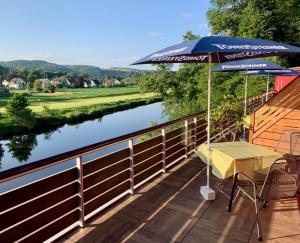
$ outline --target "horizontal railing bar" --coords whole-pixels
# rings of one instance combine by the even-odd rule
[[[141,171],[138,173],[133,176],[136,177],[150,169],[159,164],[163,162],[162,161],[161,159],[160,161],[150,166],[142,171]]]
[[[0,172],[0,183],[28,174],[63,162],[74,159],[79,156],[82,156],[96,151],[103,148],[107,147],[132,139],[136,138],[140,136],[160,129],[185,120],[189,118],[206,114],[206,112],[201,112],[190,115],[161,124],[134,132],[117,137],[106,140],[90,145],[76,149],[63,153],[43,159],[24,165],[14,168],[10,169]]]
[[[101,171],[113,166],[123,162],[129,159],[129,157],[126,157],[126,158],[111,164],[95,171],[91,173],[84,176],[83,175],[83,179],[88,178],[88,177],[93,175]]]
[[[79,210],[79,208],[76,208],[72,210],[59,217],[53,221],[52,221],[45,225],[41,227],[27,235],[16,241],[17,242],[21,242],[25,240],[25,239],[38,232],[42,230],[52,224],[55,223],[64,217],[76,211],[77,210]]]
[[[134,153],[134,156],[138,155],[147,151],[153,148],[159,146],[157,145],[162,145],[162,143],[157,143],[159,144],[156,144],[152,146],[137,153]]]
[[[166,159],[167,159],[180,151],[186,149],[184,147],[180,149],[166,157]]]
[[[30,199],[26,201],[14,206],[7,209],[1,212],[0,211],[0,215],[1,215],[9,211],[11,211],[15,209],[31,202],[38,199],[48,195],[49,194],[59,190],[72,184],[76,182],[77,182],[77,180],[73,180],[75,181],[72,181],[68,183],[54,189],[50,191],[48,191],[36,197]]]
[[[186,133],[184,132],[181,133],[175,136],[165,140],[167,142],[168,142],[183,135]]]
[[[126,172],[124,171],[128,171],[129,173],[129,168],[126,169],[121,171],[109,177],[108,177],[105,179],[101,181],[96,183],[89,187],[84,189],[83,192],[85,192],[91,189],[92,189],[97,186],[105,182],[106,182],[111,179],[120,175],[120,174]],[[125,179],[124,183],[126,181]]]
[[[173,148],[174,147],[180,144],[183,144],[184,142],[185,141],[181,141],[177,143],[167,148],[166,147],[166,152]]]
[[[126,180],[118,184],[106,191],[100,194],[93,198],[88,201],[84,202],[85,207],[86,205],[100,197],[116,188],[121,185],[128,181],[130,181],[128,177],[128,180]]]
[[[73,165],[73,167],[63,170],[53,174],[49,175],[45,177],[43,177],[37,180],[32,181],[26,184],[13,188],[7,191],[1,193],[0,196],[4,195],[8,193],[16,190],[30,185],[38,182],[51,177],[62,173],[73,169],[75,168]]]
[[[74,195],[67,198],[49,207],[45,209],[22,220],[8,227],[1,231],[0,230],[0,234],[4,233],[4,232],[9,230],[29,220],[49,210],[65,202],[70,199],[75,197],[79,195],[78,194],[74,194]],[[76,209],[78,209],[77,207]]]
[[[162,154],[162,152],[161,152],[159,153],[158,153],[154,155],[152,155],[152,156],[145,159],[135,164],[134,163],[134,167],[138,166],[145,162],[146,162],[154,157],[160,155],[158,154]]]

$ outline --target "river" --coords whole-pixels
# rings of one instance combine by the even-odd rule
[[[66,125],[50,133],[36,134],[29,134],[21,136],[15,136],[10,139],[0,141],[2,149],[1,168],[2,171],[41,159],[98,142],[115,137],[139,130],[149,127],[154,123],[160,124],[166,121],[167,117],[162,117],[162,109],[161,101],[157,103],[151,104],[107,115],[95,120],[88,121],[75,125]],[[74,161],[69,161],[19,178],[0,185],[0,192],[2,192],[17,187],[67,168],[73,165]],[[83,157],[85,162],[89,160],[123,147],[128,146],[126,142],[88,155]]]
[[[164,122],[167,119],[162,117],[162,107],[160,102],[139,107],[107,115],[99,119],[88,121],[75,125],[66,125],[50,133],[37,134],[30,134],[23,136],[15,136],[8,140],[4,140],[0,141],[2,147],[3,155],[1,159],[1,170],[6,170],[15,167],[54,155],[85,146],[111,138],[149,127],[153,122],[158,123]]]

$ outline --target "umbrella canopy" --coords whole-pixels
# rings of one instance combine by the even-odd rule
[[[272,70],[276,70],[285,69],[285,68],[270,61],[265,60],[258,58],[260,59],[254,58],[256,59],[248,59],[223,63],[212,68],[213,73],[214,72],[223,72],[234,71],[253,70],[267,70],[265,69]]]
[[[229,37],[213,36],[208,36],[196,40],[184,42],[161,50],[145,57],[134,63],[132,65],[143,64],[176,63],[208,63],[208,91],[207,114],[208,118],[207,133],[207,146],[209,151],[211,150],[210,139],[211,141],[210,133],[211,111],[211,63],[221,63],[229,61],[270,56],[276,56],[300,53],[300,48],[295,46],[266,40],[250,38]],[[209,170],[210,162],[210,153],[208,153],[207,160],[207,186],[200,186],[200,191],[204,198],[208,200],[215,200],[215,192],[210,187],[210,168]]]
[[[171,63],[189,63],[202,62],[207,63],[209,62],[208,53],[211,57],[211,62],[216,63],[221,63],[236,60],[270,56],[275,56],[300,53],[300,48],[295,46],[261,39],[218,36],[208,36],[196,40],[183,42],[158,51],[147,56],[132,64],[134,65],[139,64]]]
[[[300,72],[297,71],[292,69],[282,69],[280,70],[262,70],[248,71],[242,74],[245,75],[253,75],[270,76],[296,76],[300,75]]]

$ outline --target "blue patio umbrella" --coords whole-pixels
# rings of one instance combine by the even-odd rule
[[[274,70],[270,69],[264,70],[253,70],[245,72],[244,75],[246,75],[246,77],[249,75],[256,75],[263,76],[267,76],[267,93],[268,95],[269,89],[269,77],[272,76],[296,76],[300,75],[300,72],[297,71],[292,69],[284,68],[286,69]],[[268,98],[268,96],[267,95],[266,97],[266,102]]]
[[[177,63],[208,63],[208,109],[207,146],[209,151],[211,150],[210,139],[210,129],[211,107],[211,63],[221,63],[229,61],[271,56],[278,56],[290,54],[300,54],[300,48],[295,46],[261,39],[218,36],[208,36],[196,40],[183,42],[179,44],[171,46],[151,54],[133,63],[134,65],[141,64]],[[201,186],[200,190],[205,199],[211,200],[215,200],[215,192],[210,188],[209,169],[210,161],[209,152],[207,158],[208,163],[207,168],[207,186]]]
[[[235,71],[262,70],[266,69],[271,70],[276,70],[285,69],[285,68],[270,61],[258,58],[254,58],[256,59],[249,59],[234,61],[223,63],[212,68],[213,73],[214,72],[230,72]],[[247,92],[248,80],[248,76],[247,74],[245,78],[244,99],[244,116],[248,115],[247,114]],[[244,124],[243,139],[245,139],[246,130],[246,126]]]

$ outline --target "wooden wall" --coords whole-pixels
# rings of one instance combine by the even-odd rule
[[[287,86],[271,99],[263,106],[251,115],[251,127],[249,135],[249,142],[255,144],[261,145],[269,149],[274,150],[276,149],[278,142],[283,131],[295,131],[300,130],[300,77],[296,78]],[[287,152],[285,150],[288,145],[288,141],[286,141],[286,144],[280,142],[280,147],[278,151],[283,153]],[[288,140],[284,137],[281,137],[281,140]]]

